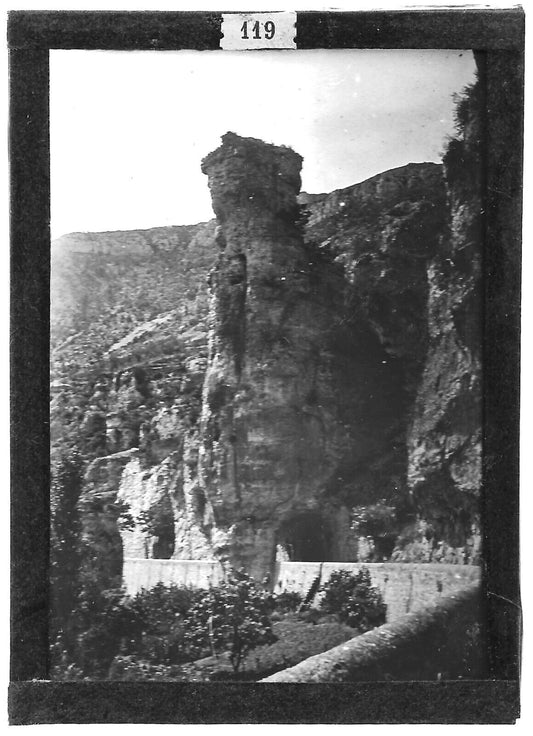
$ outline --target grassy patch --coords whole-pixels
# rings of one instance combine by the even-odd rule
[[[330,649],[358,635],[354,629],[342,624],[334,622],[305,623],[289,615],[287,618],[274,624],[273,630],[278,639],[275,643],[258,647],[249,653],[243,663],[241,672],[235,675],[226,653],[217,658],[210,657],[182,666],[184,679],[191,681],[201,681],[234,679],[254,681],[296,664],[302,660]]]

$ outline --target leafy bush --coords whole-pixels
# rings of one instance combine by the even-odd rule
[[[272,596],[262,589],[257,589],[254,580],[242,570],[231,572],[227,582],[222,583],[219,587],[210,589],[192,607],[186,619],[185,642],[200,655],[209,650],[213,654],[227,650],[234,671],[237,672],[243,659],[248,652],[259,645],[275,642],[270,616],[273,607]]]
[[[302,595],[295,591],[283,591],[273,595],[273,602],[274,608],[277,612],[282,613],[294,612],[299,608],[302,603],[303,599]]]
[[[177,615],[185,616],[197,600],[205,596],[206,591],[201,589],[194,589],[190,587],[173,585],[167,586],[162,583],[158,584],[149,590],[143,590],[132,599],[131,606],[141,618],[155,627],[164,627]]]
[[[82,597],[81,613],[85,621],[84,631],[79,638],[79,659],[82,664],[84,673],[99,676],[112,676],[111,670],[116,671],[116,657],[129,658],[136,664],[129,664],[126,679],[132,679],[132,667],[141,675],[148,667],[152,673],[161,668],[186,661],[191,658],[185,639],[186,616],[193,604],[207,593],[202,590],[196,590],[183,586],[166,586],[159,584],[152,589],[140,592],[133,598],[126,597],[123,591],[106,591]]]
[[[115,677],[117,669],[115,663],[117,658],[131,658],[135,665],[128,666],[124,679],[133,679],[132,668],[137,670],[142,680],[147,666],[152,673],[191,658],[184,637],[186,615],[195,601],[205,595],[205,591],[175,586],[166,587],[161,584],[148,591],[143,591],[133,598],[129,598],[122,590],[99,590],[96,583],[85,580],[78,602],[78,608],[74,616],[77,633],[75,648],[67,652],[59,639],[52,645],[52,662],[54,676],[61,679],[82,679],[86,677]]]
[[[135,637],[128,642],[127,651],[152,664],[171,664],[185,661],[190,658],[185,638],[186,623],[187,616],[192,606],[206,595],[206,591],[182,586],[166,586],[160,583],[152,589],[137,594],[131,602],[130,607],[138,623]]]
[[[328,581],[321,586],[322,598],[320,602],[320,609],[327,613],[336,614],[341,621],[362,633],[381,625],[386,622],[386,606],[379,591],[372,584],[368,569],[364,568],[358,573],[342,570],[337,570],[332,573]]]

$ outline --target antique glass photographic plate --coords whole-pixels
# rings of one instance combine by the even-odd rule
[[[522,167],[523,13],[519,10],[413,10],[345,13],[13,12],[10,16],[13,349],[12,624],[11,719],[13,723],[512,723],[518,716],[520,604],[518,578],[518,365]]]

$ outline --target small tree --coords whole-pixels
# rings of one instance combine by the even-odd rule
[[[193,651],[201,652],[210,651],[215,655],[221,651],[228,651],[233,670],[237,672],[244,658],[250,650],[262,644],[272,643],[277,640],[272,631],[270,616],[273,606],[271,595],[265,591],[257,588],[253,579],[243,571],[231,571],[227,582],[222,583],[219,587],[209,589],[203,598],[193,605],[187,617],[185,639]]]
[[[338,615],[340,620],[362,633],[381,625],[386,622],[386,606],[379,591],[372,585],[370,575],[366,568],[362,568],[358,573],[342,570],[333,571],[328,581],[321,586],[321,590],[324,594],[319,607],[326,612]]]

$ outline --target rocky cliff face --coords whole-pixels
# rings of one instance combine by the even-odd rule
[[[347,298],[358,320],[367,324],[391,357],[408,361],[413,385],[418,381],[417,369],[421,368],[425,355],[428,334],[427,317],[428,288],[427,283],[427,263],[439,249],[439,241],[447,218],[446,189],[441,166],[433,163],[407,165],[378,175],[360,184],[325,195],[305,195],[301,198],[309,212],[307,239],[323,250],[329,251],[344,268]]]
[[[201,398],[207,358],[205,331],[193,324],[180,324],[180,312],[172,311],[138,327],[109,349],[102,359],[105,379],[97,392],[101,403],[96,409],[103,417],[99,438],[101,455],[89,467],[82,502],[87,503],[97,495],[99,489],[89,481],[99,467],[100,485],[112,486],[118,511],[116,518],[122,539],[123,556],[128,557],[146,557],[198,559],[212,557],[213,553],[198,523],[202,516],[198,509],[198,503],[191,488],[191,473],[196,474],[198,435],[197,427],[201,412]],[[122,457],[119,473],[108,473]],[[90,409],[85,416],[93,416]]]
[[[481,337],[482,333],[481,312],[482,180],[482,123],[480,112],[481,83],[477,83],[460,102],[457,111],[458,137],[450,143],[444,159],[444,170],[449,207],[448,217],[440,239],[440,247],[427,266],[429,288],[427,318],[429,340],[424,370],[417,393],[408,440],[409,451],[408,474],[409,486],[420,514],[432,524],[437,534],[452,544],[461,545],[479,529],[479,494],[481,483]]]
[[[480,137],[475,89],[459,109],[460,135],[450,145],[443,164],[409,164],[345,189],[322,195],[299,194],[301,158],[294,151],[228,133],[204,162],[217,222],[132,235],[133,251],[126,249],[127,234],[70,236],[56,248],[55,287],[65,290],[54,324],[54,373],[52,419],[56,447],[77,443],[89,461],[83,499],[86,538],[97,551],[110,584],[116,584],[121,556],[190,559],[214,558],[246,568],[259,578],[271,571],[276,556],[298,560],[408,559],[413,540],[433,550],[438,543],[463,549],[476,524],[480,474]]]
[[[180,550],[174,536],[182,537],[182,477],[187,475],[182,463],[191,462],[187,452],[201,411],[201,396],[207,356],[207,273],[213,262],[214,222],[194,226],[112,233],[73,234],[57,241],[52,248],[52,395],[51,406],[52,460],[67,447],[77,444],[87,461],[86,481],[80,502],[86,540],[102,563],[101,582],[110,586],[119,584],[122,555],[169,557]],[[197,543],[181,552],[187,557],[198,555],[202,544]]]
[[[305,237],[316,248],[329,254],[342,267],[344,276],[342,318],[345,346],[351,345],[347,386],[357,393],[357,418],[360,434],[349,463],[343,468],[342,485],[351,507],[357,509],[353,519],[360,519],[359,534],[372,537],[373,556],[390,558],[399,531],[417,513],[410,501],[407,474],[408,440],[414,404],[427,354],[428,338],[428,265],[439,251],[448,213],[445,184],[441,166],[428,163],[408,165],[379,175],[361,184],[329,194],[302,198],[310,214]]]

